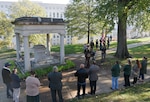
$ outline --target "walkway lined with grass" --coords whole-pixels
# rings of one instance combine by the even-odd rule
[[[65,102],[67,102],[67,100],[71,100],[70,101],[73,99],[74,101],[72,102],[77,102],[75,97],[77,92],[76,87],[76,83],[77,79],[74,76],[74,74],[77,68],[79,68],[79,64],[80,63],[84,63],[84,54],[71,54],[66,56],[66,59],[69,59],[75,61],[75,63],[78,63],[78,66],[77,64],[76,69],[72,69],[67,71],[62,72],[63,76],[63,91],[62,89],[64,100],[65,98]],[[111,84],[111,70],[110,72],[111,67],[109,68],[107,66],[103,67],[105,66],[99,62],[100,60],[100,51],[97,51],[99,54],[96,59],[98,64],[100,65],[99,78],[97,82],[97,89],[96,94],[107,93],[112,92],[111,88],[110,90]],[[40,87],[40,90],[41,102],[50,102],[51,100],[50,90],[49,90],[48,86],[48,82],[47,78],[43,79],[42,78],[43,86]],[[2,83],[2,79],[0,79],[0,98],[0,102],[12,102],[12,99],[7,99],[6,96],[6,91],[5,93],[6,88],[4,84]],[[25,89],[24,85],[22,85],[21,90],[20,102],[26,102],[26,98]],[[121,72],[121,75],[119,79],[119,88],[121,89],[125,87],[123,87],[124,81],[123,76],[123,72]],[[150,42],[150,41],[148,42],[147,42],[135,44],[128,45],[128,47],[132,48],[134,47],[141,46],[145,44],[149,44]],[[149,81],[150,79],[150,70],[149,68],[148,73],[145,77],[146,80],[144,81]],[[87,78],[87,85],[86,92],[87,94],[90,90],[89,84],[89,80]],[[0,61],[1,69],[4,64],[5,60],[2,60]],[[110,52],[115,49],[109,49]],[[141,82],[138,82],[138,84],[141,84]],[[24,82],[21,84],[25,84]]]

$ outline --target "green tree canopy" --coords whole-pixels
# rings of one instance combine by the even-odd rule
[[[11,10],[12,11],[10,16],[13,20],[20,17],[44,17],[46,16],[46,12],[43,7],[42,7],[38,4],[34,2],[32,2],[29,0],[22,0],[20,1],[19,1],[13,4]],[[29,40],[31,43],[38,44],[44,44],[45,42],[45,36],[41,34],[33,34],[35,35],[31,35],[29,38]]]
[[[113,27],[115,22],[116,22],[118,26],[118,31],[117,38],[118,36],[117,43],[117,50],[115,56],[119,58],[123,58],[128,57],[130,56],[127,48],[126,37],[126,31],[127,25],[132,25],[141,29],[144,30],[148,29],[147,22],[148,21],[150,20],[148,16],[149,16],[150,6],[150,1],[148,0],[97,0],[96,12],[98,20],[99,19],[104,18],[105,20],[103,21],[107,24],[109,22],[113,23],[112,24]]]
[[[13,27],[11,23],[10,24],[10,20],[4,12],[0,12],[0,36],[3,37],[4,37],[4,41],[0,41],[0,46],[9,46],[7,45],[11,44],[11,40],[13,31]]]
[[[104,23],[100,21],[95,18],[95,13],[94,11],[96,3],[94,0],[75,0],[69,5],[68,6],[65,13],[66,21],[68,22],[68,26],[67,28],[68,34],[72,35],[73,36],[78,36],[80,38],[84,38],[82,37],[87,36],[87,43],[89,43],[89,39],[91,35],[95,34],[99,34],[102,33],[103,28],[104,24]]]
[[[43,7],[42,7],[38,4],[34,2],[32,2],[29,0],[22,0],[20,1],[19,1],[13,4],[11,8],[11,13],[10,17],[14,19],[16,18],[23,17],[39,17],[37,16],[41,17],[45,17],[46,16],[46,12]]]

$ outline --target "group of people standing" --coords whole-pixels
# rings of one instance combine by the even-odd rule
[[[3,82],[6,86],[6,90],[7,98],[13,98],[13,102],[19,102],[20,90],[20,81],[21,81],[18,75],[17,74],[17,70],[15,67],[12,71],[12,74],[10,68],[11,64],[9,63],[5,63],[5,65],[2,70],[2,74]]]
[[[132,84],[136,84],[138,79],[141,81],[144,81],[144,74],[146,74],[147,70],[147,58],[145,57],[143,57],[142,61],[136,60],[135,61],[133,65],[132,64],[131,60],[129,59],[127,64],[122,67],[121,66],[118,61],[113,65],[111,69],[112,77],[112,84],[111,88],[112,90],[116,90],[119,89],[118,81],[120,74],[121,70],[123,71],[124,75],[124,85],[125,87],[129,87],[130,85],[130,78],[132,75],[133,79]],[[96,91],[97,82],[98,78],[98,73],[100,69],[101,68],[97,65],[95,60],[93,60],[93,63],[88,67],[90,68],[85,68],[85,66],[84,64],[80,64],[80,68],[74,73],[74,76],[77,77],[77,97],[80,98],[85,96],[86,94],[85,89],[86,91],[86,79],[89,78],[90,90],[89,94],[94,95],[95,95]],[[11,71],[9,67],[12,64],[6,63],[2,70],[2,75],[3,81],[7,88],[6,92],[7,94],[7,98],[13,98],[13,102],[19,102],[20,90],[20,83],[21,81],[18,75],[17,74],[17,69],[15,68]],[[59,67],[55,66],[53,67],[53,71],[48,74],[49,87],[51,92],[52,100],[52,102],[57,102],[57,95],[55,94],[58,94],[59,102],[63,102],[62,89],[62,73],[60,72],[58,72],[58,68]],[[25,79],[26,87],[26,98],[27,102],[40,102],[39,92],[39,88],[41,84],[38,78],[36,78],[35,73],[34,71],[31,71],[29,76]],[[82,89],[82,95],[81,92],[81,87]]]
[[[142,82],[144,81],[144,74],[148,73],[147,72],[147,58],[145,57],[144,56],[141,62],[139,60],[135,60],[133,66],[131,60],[129,59],[127,64],[122,68],[118,61],[116,61],[116,63],[112,68],[111,70],[112,74],[112,85],[111,89],[113,90],[117,90],[118,88],[118,77],[119,79],[121,68],[124,74],[124,85],[125,87],[129,87],[130,85],[130,77],[133,77],[132,85],[133,83],[133,85],[137,83],[137,79],[138,80]]]
[[[19,102],[20,93],[20,89],[21,83],[20,85],[21,80],[17,74],[17,70],[15,67],[11,72],[10,68],[11,64],[9,63],[5,63],[5,64],[2,70],[2,74],[3,82],[6,86],[6,92],[7,98],[12,98],[13,100],[13,102]],[[30,71],[30,75],[25,79],[26,91],[26,102],[40,102],[39,92],[39,88],[41,85],[40,81],[36,76],[35,72],[34,71]],[[57,92],[59,97],[59,102],[63,102],[63,99],[61,91],[62,89],[62,84],[61,79],[62,81],[62,75],[58,70],[57,66],[54,66],[53,69],[53,71],[48,74],[49,86],[49,87],[51,90],[52,102],[57,102],[56,95]]]
[[[107,39],[107,48],[106,45],[106,37],[101,37],[100,40],[96,39],[95,45],[93,40],[91,40],[89,44],[84,44],[83,49],[84,49],[85,59],[86,67],[89,68],[90,64],[90,58],[92,58],[92,60],[95,60],[95,56],[96,52],[98,50],[98,46],[100,51],[101,51],[101,62],[104,62],[106,57],[106,50],[109,49],[110,41],[111,41],[109,36]],[[96,50],[94,50],[94,45],[96,48]]]
[[[90,90],[91,88],[90,93],[92,95],[94,95],[96,91],[96,85],[98,78],[98,73],[99,69],[100,69],[98,65],[96,65],[96,61],[93,61],[93,64],[88,68],[90,69],[86,69],[84,65],[85,64],[80,64],[80,68],[76,71],[74,75],[77,77],[77,97],[80,98],[81,98],[82,95],[82,98],[84,98],[85,94],[86,84],[86,80],[89,76],[90,86]],[[81,95],[80,93],[81,88],[82,86],[82,91],[83,91]]]

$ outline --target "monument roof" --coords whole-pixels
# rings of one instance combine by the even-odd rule
[[[39,17],[19,17],[21,18],[16,18],[12,23],[12,24],[19,25],[43,25],[56,24],[63,24],[66,22],[62,19],[58,18],[53,18]]]

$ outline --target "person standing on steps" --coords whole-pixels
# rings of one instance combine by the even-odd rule
[[[124,72],[124,77],[125,85],[123,86],[127,87],[130,86],[130,80],[129,80],[131,72],[131,66],[132,68],[131,64],[131,60],[129,58],[128,62],[129,63],[125,65],[123,70]]]
[[[12,81],[10,76],[11,74],[10,68],[8,68],[12,65],[11,64],[7,62],[6,64],[5,62],[5,65],[2,70],[2,74],[3,82],[6,86],[7,87],[6,91],[7,95],[7,98],[12,98],[13,89],[12,89],[11,85],[11,81]],[[11,90],[11,94],[10,92]]]
[[[100,69],[98,65],[96,65],[96,61],[93,61],[93,63],[90,67],[88,72],[90,83],[91,92],[89,93],[92,95],[94,95],[96,91],[96,85],[98,78],[98,73],[99,69]]]
[[[39,79],[35,77],[35,73],[36,72],[32,71],[30,72],[30,76],[27,77],[25,81],[26,83],[26,88],[27,102],[40,102],[39,93],[39,88],[41,84],[40,83]]]
[[[88,74],[85,68],[84,64],[80,64],[80,69],[77,70],[74,75],[77,77],[77,97],[80,98],[80,90],[82,86],[83,92],[82,97],[86,96],[85,95],[86,82],[86,78],[88,78]]]
[[[61,83],[62,77],[62,75],[59,71],[58,73],[58,69],[57,66],[54,66],[53,68],[53,72],[51,72],[48,74],[49,86],[49,87],[51,90],[52,102],[57,102],[56,93],[58,93],[59,101],[59,102],[63,102],[62,91],[62,81]]]
[[[20,90],[20,83],[21,81],[18,75],[17,74],[17,70],[18,69],[14,68],[11,75],[12,82],[11,82],[13,90],[13,102],[19,102]]]
[[[118,61],[117,60],[114,66],[113,66],[111,70],[112,74],[112,85],[111,89],[113,90],[117,90],[118,88],[118,79],[120,75],[120,70],[121,68]]]

